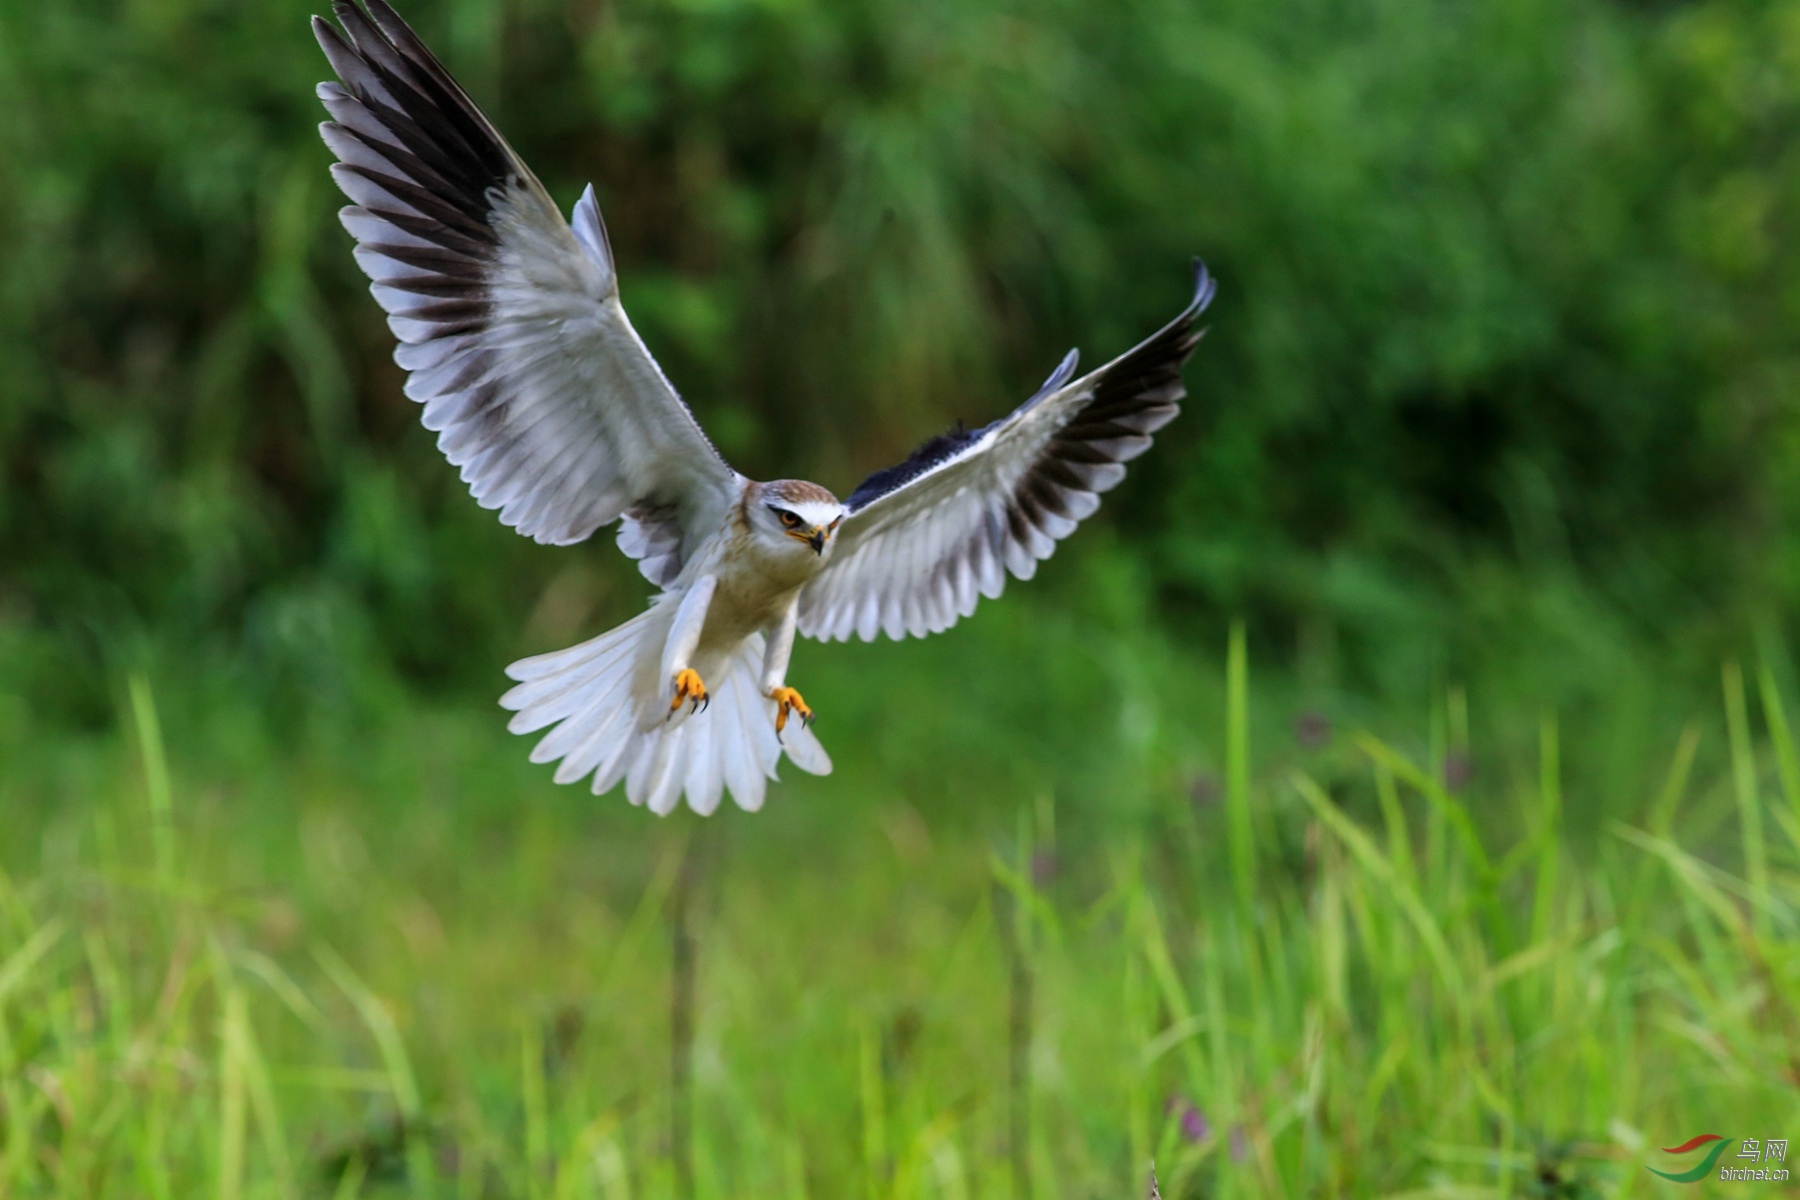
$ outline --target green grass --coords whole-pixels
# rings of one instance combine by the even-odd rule
[[[1053,785],[1076,762],[1052,726],[930,708],[923,692],[971,648],[990,662],[1018,625],[980,623],[941,655],[906,646],[807,658],[840,774],[785,783],[763,814],[663,820],[547,782],[489,710],[398,708],[367,729],[254,743],[220,710],[204,721],[141,678],[122,685],[119,729],[83,737],[14,725],[0,731],[7,830],[0,867],[0,1196],[657,1198],[677,1194],[671,1142],[671,908],[679,895],[696,950],[693,1158],[698,1197],[1016,1197],[1137,1197],[1154,1157],[1166,1196],[1674,1195],[1644,1168],[1697,1131],[1763,1139],[1800,1132],[1800,774],[1776,675],[1725,667],[1723,703],[1665,742],[1645,741],[1636,805],[1587,823],[1581,744],[1546,713],[1522,753],[1485,750],[1480,698],[1449,689],[1419,724],[1341,726],[1294,747],[1235,637],[1228,672],[1137,646],[1092,714],[1088,772],[1116,792]],[[1004,711],[1003,685],[966,677],[969,692]],[[1036,752],[1046,774],[981,764]],[[1224,785],[1191,782],[1208,762],[1225,764]]]

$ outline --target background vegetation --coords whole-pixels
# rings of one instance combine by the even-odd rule
[[[840,773],[786,784],[757,818],[665,823],[549,784],[491,709],[505,661],[580,638],[634,611],[645,588],[605,540],[568,552],[526,544],[474,505],[418,425],[339,226],[311,87],[325,71],[298,0],[0,0],[0,1152],[0,1193],[28,1195],[671,1195],[667,931],[675,896],[699,945],[694,1185],[702,1195],[1008,1195],[1127,1196],[1154,1151],[1170,1195],[1618,1193],[1664,1188],[1641,1167],[1704,1124],[1759,1138],[1800,1129],[1797,771],[1782,715],[1797,598],[1800,6],[1790,0],[1393,2],[1194,0],[416,0],[406,11],[565,204],[596,183],[635,322],[736,466],[848,488],[931,431],[1008,409],[1075,343],[1098,362],[1177,308],[1196,252],[1223,281],[1184,416],[1039,578],[929,643],[801,649],[796,665]],[[1219,653],[1242,618],[1255,684],[1228,703]]]
[[[1796,150],[1800,17],[1785,3],[1439,5],[1294,3],[884,3],[447,0],[412,14],[564,202],[595,181],[617,244],[633,316],[734,462],[761,476],[810,473],[841,489],[955,419],[985,420],[1023,397],[1068,345],[1114,354],[1179,305],[1194,252],[1224,280],[1213,333],[1193,366],[1191,410],[1108,508],[1108,532],[1151,590],[1164,624],[1209,646],[1235,613],[1283,660],[1310,644],[1363,690],[1415,689],[1427,673],[1499,669],[1534,646],[1533,685],[1580,692],[1605,652],[1700,645],[1702,666],[1755,616],[1774,617],[1800,587],[1782,532],[1793,507]],[[468,501],[399,394],[387,335],[346,252],[311,94],[322,60],[304,31],[309,4],[145,0],[7,6],[0,78],[8,267],[0,300],[0,543],[7,627],[53,631],[58,651],[29,678],[91,717],[121,668],[149,652],[255,655],[264,687],[337,661],[390,664],[412,683],[490,685],[526,610],[558,570],[612,571],[611,557],[522,546]]]

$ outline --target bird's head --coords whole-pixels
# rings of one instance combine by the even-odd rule
[[[758,485],[747,506],[752,527],[761,541],[776,553],[805,550],[810,558],[824,558],[844,513],[844,507],[829,491],[813,483],[794,480],[782,480]]]

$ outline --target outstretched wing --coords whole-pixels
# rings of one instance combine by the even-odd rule
[[[879,632],[895,639],[942,631],[973,611],[980,596],[999,597],[1008,572],[1025,580],[1125,474],[1124,464],[1149,448],[1152,434],[1174,418],[1185,392],[1180,370],[1204,332],[1196,323],[1215,292],[1213,280],[1197,259],[1194,299],[1173,321],[1131,351],[1072,383],[1077,355],[1072,351],[1037,393],[1011,414],[977,431],[946,434],[924,445],[904,462],[869,476],[850,497],[831,562],[801,593],[799,630],[821,640],[874,639]]]
[[[670,582],[697,541],[716,530],[736,497],[740,479],[715,450],[634,331],[619,301],[614,263],[590,186],[566,224],[539,182],[435,57],[384,0],[367,0],[367,11],[343,0],[332,6],[344,32],[315,17],[314,31],[341,83],[322,83],[317,91],[332,118],[320,131],[338,160],[331,173],[352,204],[340,211],[342,222],[358,243],[355,255],[400,342],[394,358],[410,375],[404,391],[424,407],[423,420],[482,506],[499,510],[502,522],[541,542],[568,545],[624,515],[620,543],[658,583]]]

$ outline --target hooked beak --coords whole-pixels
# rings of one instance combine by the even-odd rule
[[[787,530],[786,535],[810,546],[816,554],[822,554],[826,542],[831,531],[830,527],[820,526],[805,532],[795,529]]]

